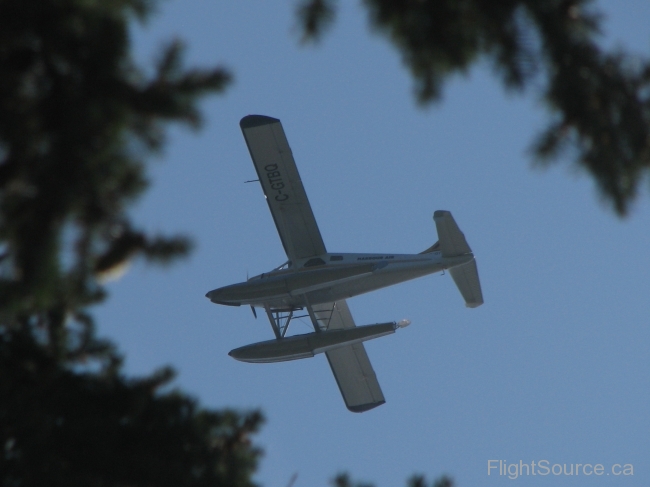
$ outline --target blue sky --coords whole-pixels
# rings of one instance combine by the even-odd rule
[[[297,472],[296,486],[325,485],[340,470],[381,487],[400,485],[414,472],[433,478],[448,472],[460,486],[537,485],[644,485],[649,483],[650,303],[648,297],[650,210],[647,185],[627,220],[620,220],[601,202],[590,178],[564,161],[547,169],[535,168],[526,150],[544,125],[547,115],[533,93],[506,95],[485,64],[446,83],[443,101],[423,110],[414,103],[411,80],[391,44],[369,31],[363,10],[356,2],[341,2],[338,23],[317,47],[300,47],[291,2],[164,2],[157,16],[133,33],[137,59],[149,66],[162,42],[176,36],[188,42],[188,65],[224,64],[236,78],[225,94],[204,100],[205,125],[198,134],[180,126],[170,130],[168,148],[152,167],[152,188],[134,208],[134,219],[150,231],[191,234],[198,247],[189,259],[166,269],[136,263],[122,279],[109,285],[110,299],[96,310],[100,334],[112,338],[126,355],[126,371],[137,376],[169,363],[179,372],[176,384],[209,407],[262,408],[268,420],[256,442],[266,450],[256,478],[264,486],[283,486]],[[348,300],[357,325],[410,318],[412,326],[366,345],[388,403],[362,415],[347,412],[324,357],[279,364],[243,364],[228,357],[228,350],[273,336],[263,315],[256,321],[248,308],[218,307],[203,297],[207,291],[268,270],[286,260],[259,184],[244,184],[256,175],[237,122],[246,114],[263,114],[281,119],[328,251],[418,253],[437,240],[432,214],[437,209],[451,210],[476,254],[486,305],[467,310],[449,275],[435,275]],[[603,43],[647,54],[650,50],[650,3],[640,0],[598,2],[608,16]],[[605,475],[507,477],[486,473],[491,458],[512,463],[548,460],[550,464],[604,464]],[[615,463],[633,465],[634,476],[606,476]],[[294,324],[293,332],[308,332],[309,323]]]

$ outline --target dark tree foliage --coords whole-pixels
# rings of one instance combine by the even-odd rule
[[[296,12],[300,28],[303,30],[303,42],[314,41],[318,39],[323,30],[330,26],[335,19],[335,9],[331,2],[327,0],[312,0],[300,3]]]
[[[439,99],[444,81],[452,74],[465,72],[479,60],[488,60],[507,88],[518,90],[542,86],[540,96],[550,111],[550,122],[531,147],[536,160],[546,163],[566,155],[593,177],[603,196],[621,217],[625,215],[638,192],[639,184],[650,174],[650,63],[621,51],[607,52],[598,45],[602,15],[593,9],[590,0],[364,0],[371,27],[388,38],[400,52],[415,81],[415,93],[419,102],[426,103]],[[298,7],[298,18],[306,39],[317,40],[334,17],[336,2],[332,0],[302,0]]]
[[[128,380],[111,373],[76,372],[62,367],[60,362],[35,342],[27,331],[10,331],[1,334],[0,355],[0,418],[3,452],[0,462],[2,486],[250,486],[258,451],[250,445],[249,435],[255,431],[261,419],[258,412],[245,416],[233,411],[212,412],[199,409],[193,400],[177,392],[162,394],[155,392],[171,378],[171,371],[163,370],[142,380]]]
[[[260,452],[250,444],[249,437],[261,424],[260,414],[201,410],[193,400],[179,392],[160,391],[173,377],[168,368],[140,380],[126,379],[120,372],[121,358],[110,343],[96,338],[88,308],[106,297],[101,281],[136,256],[163,263],[186,254],[191,244],[185,237],[150,236],[134,225],[126,210],[147,187],[146,161],[163,143],[165,123],[182,122],[198,128],[200,117],[195,104],[201,95],[223,91],[230,78],[224,69],[185,69],[182,64],[182,45],[175,41],[162,51],[153,76],[146,76],[130,58],[129,24],[135,20],[144,21],[156,3],[152,0],[0,0],[0,486],[53,486],[249,485]]]

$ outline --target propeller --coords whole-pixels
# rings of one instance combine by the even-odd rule
[[[255,318],[257,319],[257,316],[256,311],[253,305],[250,305],[252,312]]]

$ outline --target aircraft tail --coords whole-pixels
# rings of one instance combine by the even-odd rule
[[[479,306],[484,303],[475,259],[465,264],[448,269],[453,279],[465,301],[467,307],[474,308]]]
[[[439,210],[434,212],[434,218],[439,238],[439,242],[434,244],[435,250],[440,250],[443,258],[459,257],[471,254],[472,260],[463,264],[450,268],[449,271],[454,281],[465,301],[467,307],[475,308],[484,303],[480,284],[476,262],[464,235],[460,230],[450,212],[442,210]],[[434,250],[427,249],[429,252]]]
[[[434,214],[434,219],[439,237],[440,249],[443,257],[454,257],[466,254],[472,253],[471,249],[468,244],[463,233],[460,231],[450,211],[438,210]]]

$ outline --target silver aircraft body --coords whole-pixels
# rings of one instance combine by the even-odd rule
[[[233,306],[249,305],[256,317],[256,308],[263,309],[268,317],[276,339],[241,347],[229,353],[236,360],[256,363],[292,360],[310,357],[325,352],[347,408],[355,413],[365,411],[385,403],[384,397],[362,342],[389,334],[411,323],[406,320],[356,327],[345,299],[368,292],[448,269],[468,307],[481,306],[483,299],[474,255],[449,211],[438,210],[433,214],[439,241],[419,254],[332,253],[327,251],[310,206],[280,121],[267,116],[251,115],[241,119],[240,125],[288,260],[279,267],[243,282],[215,289],[205,295],[214,303]],[[308,316],[314,328],[314,333],[286,336],[291,319]]]

